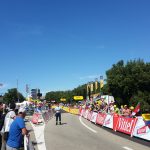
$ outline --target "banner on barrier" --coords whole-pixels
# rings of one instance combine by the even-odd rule
[[[138,117],[138,120],[135,127],[133,134],[133,136],[148,140],[150,141],[150,127],[147,125],[146,124],[142,117]]]
[[[85,109],[82,109],[80,115],[80,116],[84,116],[83,115],[85,111]]]
[[[83,116],[86,120],[89,112],[89,110],[85,110],[84,116]]]
[[[132,133],[137,121],[137,118],[127,118],[120,116],[119,115],[118,122],[116,124],[115,130],[122,132],[127,134],[132,135]]]
[[[79,109],[70,109],[70,113],[77,115],[79,114]]]
[[[99,114],[97,112],[93,112],[91,118],[91,120],[89,121],[96,123],[97,114]]]
[[[113,128],[113,115],[107,114],[103,125],[104,126],[108,128],[114,129]]]
[[[92,114],[94,112],[90,111],[89,110],[87,117],[88,120],[91,120]]]
[[[142,117],[134,118],[126,118],[117,114],[112,115],[108,114],[100,113],[93,112],[88,110],[82,109],[80,115],[86,118],[91,121],[104,126],[112,129],[116,131],[119,131],[129,135],[137,137],[150,141],[150,121],[144,121]]]
[[[96,123],[102,125],[103,125],[106,118],[107,114],[103,113],[99,113],[97,114]]]

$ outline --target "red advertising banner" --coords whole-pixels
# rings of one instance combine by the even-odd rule
[[[91,120],[92,114],[94,112],[90,111],[88,113],[87,119],[90,120]]]
[[[132,135],[132,133],[136,124],[137,120],[137,118],[127,118],[120,116],[119,115],[118,121],[116,125],[116,129],[115,130],[122,132],[127,134]]]
[[[108,115],[104,113],[98,113],[96,120],[96,124],[98,124],[103,125],[106,117]]]
[[[79,113],[81,116],[82,108],[83,107],[80,107],[79,109]]]
[[[116,126],[118,122],[119,116],[119,115],[115,113],[113,116],[113,130],[116,130]]]

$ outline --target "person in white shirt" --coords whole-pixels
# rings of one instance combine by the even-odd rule
[[[5,117],[3,129],[4,131],[3,141],[2,145],[1,150],[5,150],[6,148],[6,143],[8,139],[10,127],[16,116],[15,112],[16,104],[15,103],[11,103],[10,106],[10,108],[8,112]]]
[[[61,126],[61,107],[59,105],[59,103],[58,103],[55,109],[56,123],[57,126],[58,124],[58,120],[59,118],[59,123]]]

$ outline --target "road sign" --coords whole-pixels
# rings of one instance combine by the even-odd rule
[[[83,96],[74,96],[74,100],[83,100]]]

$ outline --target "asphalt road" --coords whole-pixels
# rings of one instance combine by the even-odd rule
[[[44,134],[46,147],[47,150],[150,150],[150,146],[145,146],[141,144],[131,141],[130,138],[128,139],[119,136],[106,130],[101,127],[97,126],[83,118],[81,118],[78,116],[67,113],[63,113],[62,116],[62,125],[55,125],[55,118],[52,118],[48,123],[45,128]]]

